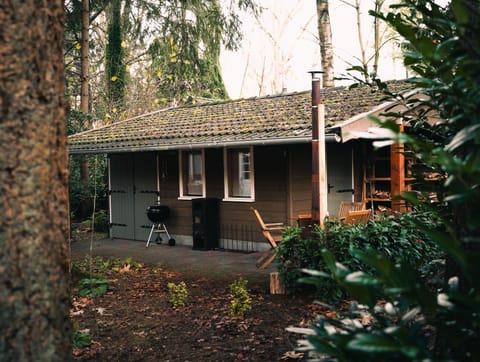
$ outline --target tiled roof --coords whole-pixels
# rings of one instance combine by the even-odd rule
[[[108,153],[134,151],[177,149],[200,147],[204,148],[244,144],[258,144],[306,142],[311,138],[311,91],[281,95],[216,102],[161,110],[122,121],[100,128],[83,132],[70,136],[68,140],[70,154],[94,153]],[[369,111],[383,102],[384,95],[380,91],[367,87],[359,87],[350,89],[346,87],[322,88],[321,95],[322,101],[325,105],[325,115],[326,125],[330,126],[349,119],[356,115]],[[405,87],[404,82],[396,82],[392,84],[394,88]]]

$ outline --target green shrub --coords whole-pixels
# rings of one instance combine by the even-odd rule
[[[72,341],[72,347],[75,348],[84,348],[90,346],[92,343],[89,333],[79,331],[80,328],[78,322],[79,321],[73,320],[72,323],[74,331],[73,330]]]
[[[100,210],[95,213],[94,226],[94,230],[95,232],[108,233],[109,231],[109,216],[107,211],[105,210]]]
[[[230,285],[230,292],[229,296],[230,300],[229,316],[238,316],[242,317],[247,312],[251,309],[251,298],[247,289],[248,281],[240,277]]]
[[[108,280],[105,279],[87,278],[80,281],[80,286],[78,294],[82,297],[85,296],[97,296],[102,295],[106,293],[108,289]]]
[[[167,285],[169,292],[169,300],[173,307],[175,308],[179,307],[184,306],[186,302],[186,298],[188,297],[188,292],[186,283],[182,281],[178,284],[177,284],[170,282]]]
[[[322,255],[322,249],[326,249],[334,256],[336,260],[352,270],[373,271],[370,267],[352,255],[351,250],[356,249],[365,250],[371,248],[389,257],[397,263],[407,261],[420,271],[428,271],[427,267],[432,260],[439,258],[439,251],[424,233],[419,230],[418,225],[419,219],[425,225],[435,226],[439,223],[432,215],[414,211],[414,212],[391,216],[379,216],[365,224],[346,225],[339,221],[328,221],[323,230],[315,226],[311,237],[307,239],[302,238],[300,227],[294,227],[287,230],[278,248],[277,265],[281,279],[285,286],[288,293],[294,294],[303,291],[305,287],[298,283],[298,278],[302,275],[301,269],[324,270],[326,265]],[[345,296],[344,292],[339,288],[334,281],[326,279],[318,290],[329,303]]]

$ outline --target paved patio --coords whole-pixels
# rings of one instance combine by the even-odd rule
[[[215,250],[193,250],[191,246],[176,245],[171,247],[166,244],[159,244],[151,243],[147,249],[144,241],[137,241],[118,239],[102,239],[93,241],[92,248],[92,256],[113,257],[124,259],[132,256],[134,261],[161,266],[169,270],[203,277],[232,280],[241,276],[249,281],[269,285],[269,272],[276,271],[275,262],[271,263],[265,270],[256,269],[255,262],[259,256],[259,252],[249,253]],[[81,240],[71,242],[71,254],[73,260],[78,260],[89,254],[90,246],[90,241]]]

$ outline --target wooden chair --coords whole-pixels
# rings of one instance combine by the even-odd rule
[[[362,222],[363,223],[367,223],[371,215],[371,209],[367,209],[369,210],[349,211],[347,214],[344,221],[347,224],[354,224]]]
[[[270,245],[269,249],[263,252],[257,260],[256,263],[257,268],[262,269],[266,268],[275,258],[277,253],[276,246],[277,248],[277,243],[281,241],[283,237],[283,231],[286,226],[282,223],[265,223],[262,217],[257,209],[251,207],[251,211],[252,210],[261,228],[263,236],[266,238]]]
[[[362,202],[351,202],[341,201],[338,214],[338,218],[343,219],[341,218],[346,218],[347,214],[351,211],[360,211],[365,209],[365,204]]]

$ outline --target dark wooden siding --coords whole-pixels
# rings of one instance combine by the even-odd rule
[[[290,148],[290,175],[291,203],[290,210],[291,208],[289,223],[291,225],[295,224],[299,214],[309,214],[311,211],[312,183],[311,178],[311,171],[312,167],[311,162],[311,144],[302,144],[300,145],[292,145]]]
[[[257,222],[250,208],[252,205],[260,211],[266,222],[283,222],[293,226],[296,222],[299,214],[310,213],[311,205],[311,148],[309,143],[302,144],[279,146],[258,146],[254,148],[255,202],[242,202],[224,201],[223,149],[205,149],[206,188],[206,196],[220,199],[220,212],[219,225],[228,228],[234,228],[253,230],[259,230]],[[192,236],[192,221],[191,200],[179,200],[179,184],[178,151],[165,151],[156,153],[145,154],[140,157],[133,157],[134,160],[147,159],[153,162],[157,153],[159,158],[160,190],[161,203],[171,208],[171,215],[166,224],[170,234]],[[357,198],[361,183],[361,174],[360,170],[363,164],[362,148],[360,144],[355,144],[355,189]],[[128,164],[127,160],[132,158],[131,154],[114,156],[117,169],[123,164]],[[156,165],[151,165],[152,176],[147,178],[151,180],[155,179]],[[122,237],[126,238],[131,236],[115,233],[115,237]],[[142,167],[144,173],[148,171],[149,167]],[[258,241],[262,240],[261,236],[257,236]],[[137,205],[137,214],[141,211]],[[153,203],[155,197],[151,194]],[[132,210],[136,207],[132,205]]]

